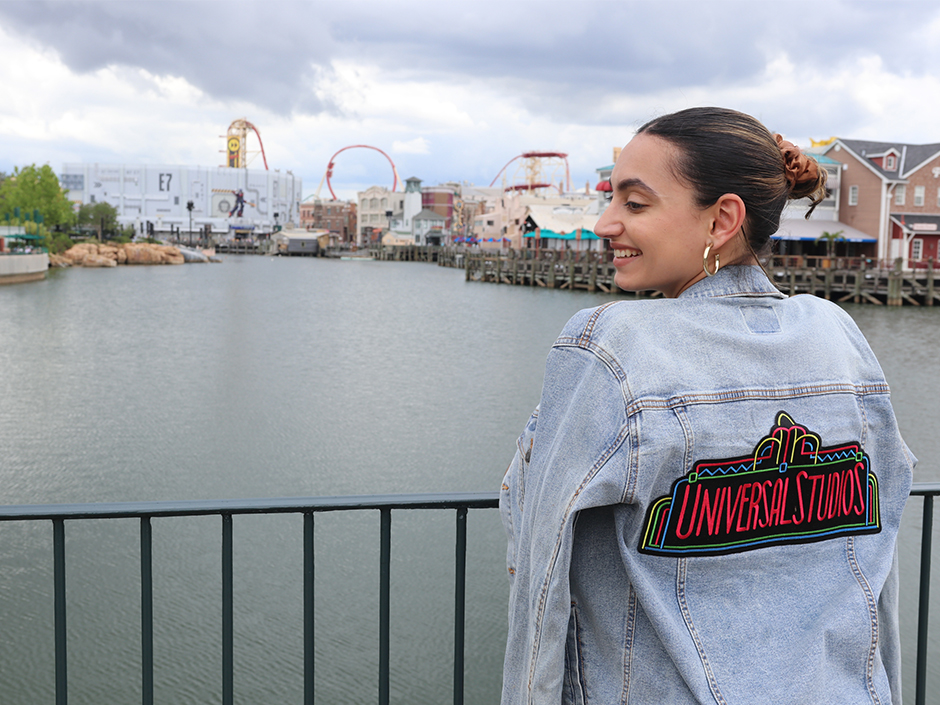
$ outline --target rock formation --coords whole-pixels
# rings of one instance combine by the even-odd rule
[[[88,242],[78,244],[61,254],[62,258],[75,266],[98,267],[108,267],[120,264],[183,264],[185,260],[178,248],[166,245],[143,243],[101,244]]]

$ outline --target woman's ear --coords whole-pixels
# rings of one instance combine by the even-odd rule
[[[711,208],[714,220],[712,225],[711,236],[716,249],[720,248],[740,231],[744,223],[746,215],[746,207],[741,197],[736,194],[725,194],[719,198]]]

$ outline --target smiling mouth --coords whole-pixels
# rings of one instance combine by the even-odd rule
[[[632,250],[617,249],[613,249],[614,257],[619,258],[630,258],[639,256],[641,253],[640,251]]]

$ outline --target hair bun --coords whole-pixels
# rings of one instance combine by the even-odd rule
[[[816,206],[826,197],[827,172],[820,169],[815,159],[803,154],[800,148],[788,141],[784,140],[780,134],[773,134],[783,159],[784,175],[788,185],[788,195],[789,199],[807,198],[811,200],[811,204],[804,218],[809,219]]]
[[[789,184],[790,198],[800,198],[815,192],[818,186],[820,172],[817,162],[813,159],[802,153],[799,147],[788,141],[784,140],[781,134],[773,134],[783,159],[785,178]]]

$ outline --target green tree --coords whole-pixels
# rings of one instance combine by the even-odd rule
[[[77,223],[80,228],[94,229],[102,237],[116,237],[124,233],[117,220],[118,213],[116,208],[107,202],[82,204],[79,208],[77,216]]]
[[[825,241],[827,248],[827,257],[831,259],[834,255],[835,241],[844,241],[843,230],[840,230],[833,233],[824,230],[821,235],[816,240],[816,242]]]
[[[49,165],[38,167],[35,164],[21,168],[14,168],[14,172],[0,183],[0,219],[5,220],[8,215],[11,221],[15,218],[15,209],[20,208],[20,220],[32,220],[32,213],[38,210],[45,225],[52,227],[58,225],[69,225],[74,222],[73,208],[55,173]]]

